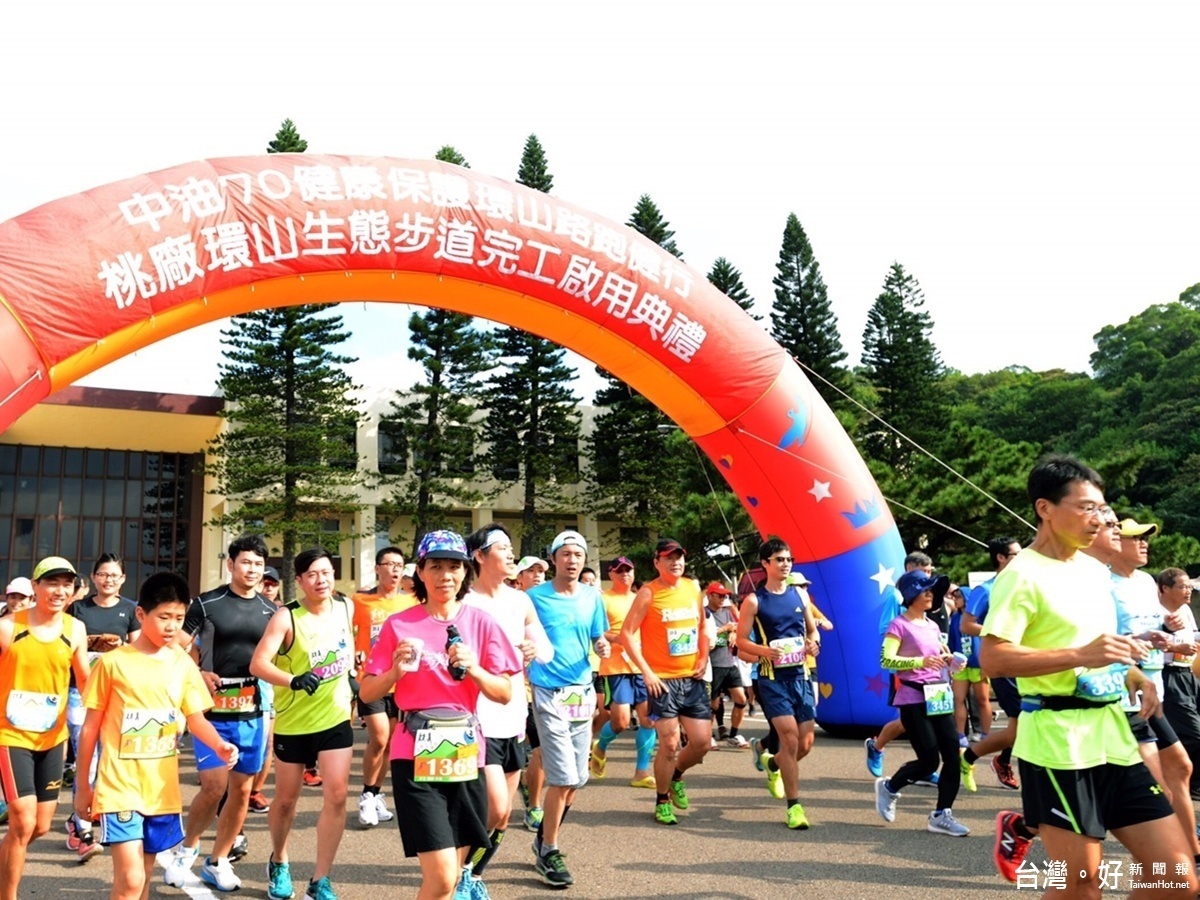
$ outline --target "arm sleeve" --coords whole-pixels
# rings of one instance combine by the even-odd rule
[[[924,668],[924,657],[899,657],[900,638],[889,633],[884,639],[881,650],[880,664],[882,668],[894,671],[909,671]]]

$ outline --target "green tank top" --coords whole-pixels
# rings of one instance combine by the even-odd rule
[[[311,613],[297,600],[284,607],[291,612],[293,640],[290,646],[276,654],[274,661],[279,668],[293,676],[313,671],[322,678],[321,684],[312,696],[285,686],[274,685],[275,733],[283,735],[312,734],[327,730],[349,720],[352,696],[349,680],[353,665],[353,639],[349,604],[345,600],[334,597],[329,612],[319,616]]]

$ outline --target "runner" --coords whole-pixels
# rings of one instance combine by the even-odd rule
[[[264,792],[271,770],[272,753],[268,752],[264,756],[263,766],[255,777],[248,803],[248,811],[257,814],[269,813],[270,803]],[[278,608],[282,601],[279,571],[271,565],[264,568],[259,591],[274,607]],[[260,696],[262,700],[266,727],[265,745],[268,749],[273,746],[274,726],[273,686],[259,678]]]
[[[273,848],[267,867],[267,895],[270,900],[287,900],[294,895],[287,844],[295,816],[305,765],[311,758],[318,761],[323,777],[323,803],[316,829],[316,862],[305,893],[306,900],[337,900],[329,876],[345,827],[345,809],[353,747],[350,707],[358,686],[353,680],[353,603],[334,596],[333,558],[325,549],[315,548],[298,553],[294,564],[301,597],[275,612],[251,659],[251,674],[274,684],[275,720],[276,793],[268,818]]]
[[[217,826],[211,853],[204,861],[199,878],[222,893],[235,890],[242,884],[232,867],[230,860],[244,854],[245,838],[241,838],[243,853],[235,854],[234,847],[245,820],[254,778],[263,766],[267,750],[266,724],[258,679],[250,672],[250,661],[276,608],[258,592],[268,550],[260,535],[243,535],[229,544],[226,562],[230,583],[199,595],[189,608],[179,644],[185,649],[192,648],[214,704],[203,714],[223,740],[238,747],[238,760],[231,770],[212,746],[198,738],[193,742],[201,789],[193,798],[187,819],[185,839],[176,848],[163,876],[166,884],[182,889],[192,866],[198,858],[200,839],[216,817]]]
[[[705,589],[704,594],[707,601],[706,616],[715,625],[716,637],[710,653],[709,661],[712,669],[711,693],[714,718],[718,728],[716,741],[726,741],[728,746],[736,750],[749,749],[749,742],[739,733],[747,704],[747,699],[735,655],[731,649],[736,643],[739,613],[730,600],[732,592],[719,582],[713,581]],[[723,697],[727,693],[733,705],[730,730],[727,732],[723,724]]]
[[[679,823],[672,807],[685,810],[691,806],[683,776],[687,770],[699,764],[711,748],[711,698],[704,677],[709,657],[709,642],[705,627],[704,602],[697,582],[684,576],[686,551],[676,540],[662,539],[656,545],[654,563],[658,576],[639,590],[621,628],[621,642],[644,680],[649,699],[649,720],[657,730],[658,744],[654,762],[656,789],[655,819],[664,826]],[[681,726],[688,742],[681,750]]]
[[[29,844],[50,830],[61,786],[67,730],[66,715],[70,672],[74,672],[78,684],[86,684],[88,673],[85,626],[62,612],[73,592],[76,569],[62,557],[47,557],[39,562],[33,572],[35,606],[0,619],[0,695],[4,703],[4,714],[0,719],[0,786],[9,806],[8,832],[0,843],[0,900],[16,900]],[[91,835],[80,835],[91,844]]]
[[[805,654],[819,654],[819,640],[811,610],[788,579],[793,561],[789,546],[778,538],[770,538],[759,547],[759,558],[767,577],[743,603],[736,636],[739,653],[758,659],[757,693],[764,712],[777,736],[778,750],[773,753],[765,749],[760,754],[760,765],[766,774],[768,790],[775,799],[786,799],[785,817],[788,828],[802,830],[809,828],[810,824],[799,798],[799,762],[810,752],[814,742],[815,692],[805,666]]]
[[[418,857],[422,879],[418,900],[450,897],[471,847],[489,847],[487,786],[478,766],[489,751],[485,734],[482,739],[474,711],[481,696],[503,705],[513,697],[512,677],[523,667],[511,641],[492,616],[462,602],[472,580],[466,545],[458,533],[436,530],[425,535],[418,546],[415,592],[421,605],[388,618],[367,661],[362,695],[369,703],[392,691],[396,706],[405,713],[404,727],[396,729],[391,746],[391,774],[404,855]],[[461,897],[487,897],[481,880],[475,893],[469,878]],[[453,758],[438,755],[442,746],[453,746]]]
[[[542,800],[545,784],[540,743],[533,708],[531,685],[526,684],[528,713],[526,723],[526,735],[529,751],[525,770],[518,788],[526,809],[523,819],[523,825],[529,831],[536,833],[541,825],[544,814]],[[527,593],[534,587],[543,583],[549,567],[545,560],[535,556],[525,556],[516,564],[515,583],[518,589]]]
[[[395,547],[386,547],[376,553],[375,571],[377,582],[375,587],[356,593],[354,598],[356,665],[361,669],[387,618],[416,604],[414,595],[401,591],[400,584],[405,563],[402,551]],[[358,801],[358,820],[361,827],[370,828],[393,819],[393,814],[387,807],[384,795],[380,791],[387,763],[388,748],[396,725],[397,711],[392,698],[385,696],[373,703],[358,702],[358,710],[366,725],[367,741],[364,747],[362,766],[364,785]]]

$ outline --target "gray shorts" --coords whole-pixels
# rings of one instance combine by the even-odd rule
[[[591,714],[595,709],[595,691],[591,684],[549,689],[532,684],[533,708],[542,756],[543,771],[547,784],[558,787],[580,788],[588,781],[591,738]]]

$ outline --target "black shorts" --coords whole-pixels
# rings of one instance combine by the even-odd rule
[[[359,715],[364,717],[371,715],[386,714],[389,719],[396,720],[398,717],[398,710],[393,695],[389,694],[371,703],[366,703],[360,700],[358,702],[358,707]]]
[[[405,856],[414,857],[421,853],[459,847],[490,847],[488,827],[488,801],[483,771],[472,781],[449,783],[415,782],[413,761],[392,759],[390,763],[395,807],[404,812],[396,816]]]
[[[1021,698],[1014,679],[998,677],[989,679],[998,703],[1009,719],[1015,719],[1021,712]]]
[[[36,795],[37,803],[57,801],[62,783],[65,741],[48,750],[37,751],[18,747],[0,746],[0,793],[7,803],[16,799]]]
[[[648,705],[650,721],[683,717],[708,721],[711,717],[711,696],[707,682],[689,677],[662,679],[664,691],[656,697],[650,697]]]
[[[734,689],[740,689],[744,687],[740,672],[736,666],[726,667],[720,667],[714,666],[712,670],[711,693],[712,698],[717,699],[721,694]]]
[[[274,736],[274,753],[279,762],[304,765],[308,766],[319,759],[320,752],[350,748],[354,744],[354,736],[350,721],[348,720],[332,727],[316,733],[296,735],[282,735],[276,732]]]
[[[1171,816],[1175,813],[1163,790],[1142,762],[1129,766],[1105,764],[1082,770],[1048,769],[1019,759],[1024,818],[1029,826],[1047,824],[1102,840],[1108,831]]]
[[[540,742],[535,717],[534,719],[532,703],[527,707],[526,738],[530,752],[540,748]]]
[[[517,736],[508,738],[486,738],[485,765],[493,766],[500,766],[505,773],[518,772],[526,766],[526,755],[523,742]]]

